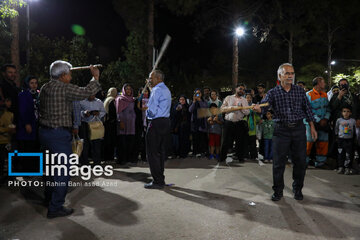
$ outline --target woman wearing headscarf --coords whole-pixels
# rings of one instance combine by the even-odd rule
[[[135,122],[136,118],[135,107],[135,103],[133,95],[133,90],[132,86],[128,84],[124,84],[121,94],[116,100],[117,118],[118,123],[117,126],[117,134],[118,142],[117,149],[117,159],[118,163],[123,164],[129,162],[136,163],[137,161],[135,154]]]
[[[27,76],[24,81],[24,90],[18,94],[19,110],[19,119],[18,117],[16,136],[19,142],[19,146],[18,150],[22,152],[35,152],[39,150],[39,144],[37,132],[38,128],[38,119],[39,115],[38,111],[39,107],[39,100],[38,79],[34,76]]]
[[[194,92],[193,101],[190,107],[189,106],[189,111],[191,114],[191,128],[193,144],[193,154],[197,157],[203,157],[207,154],[208,150],[207,127],[207,123],[205,118],[198,118],[197,113],[199,108],[208,108],[208,103],[203,99],[202,94],[200,89],[196,89]]]
[[[147,126],[146,112],[150,95],[150,89],[146,88],[142,94],[143,88],[140,88],[138,92],[138,97],[135,101],[135,105],[136,121],[135,123],[136,127],[136,144],[136,158],[140,152],[141,158],[142,162],[146,162],[146,149],[145,138]]]
[[[113,87],[109,89],[107,93],[107,97],[104,102],[104,107],[106,112],[104,126],[105,126],[104,147],[104,160],[113,160],[114,158],[114,152],[116,145],[116,141],[117,133],[116,135],[117,127],[117,116],[115,103],[115,99],[117,96],[117,89]]]
[[[191,115],[189,111],[189,104],[187,103],[185,95],[181,95],[178,100],[178,104],[175,108],[176,113],[175,116],[175,127],[174,132],[176,132],[178,136],[179,147],[178,150],[180,158],[186,158],[190,150],[190,123]]]
[[[221,102],[218,97],[218,92],[215,90],[211,90],[210,94],[210,98],[208,102],[209,107],[212,103],[215,103],[216,104],[218,108],[220,108],[222,104],[222,100]]]

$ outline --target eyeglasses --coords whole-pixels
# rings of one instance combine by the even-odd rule
[[[295,75],[295,72],[286,72],[284,75],[288,76],[293,75]]]
[[[246,90],[243,88],[239,88],[239,90]]]

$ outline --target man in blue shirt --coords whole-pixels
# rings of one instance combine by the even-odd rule
[[[159,70],[155,70],[149,74],[149,82],[152,88],[151,95],[148,104],[148,108],[146,111],[146,116],[149,121],[146,136],[146,145],[147,159],[153,179],[152,183],[145,184],[144,188],[151,189],[161,189],[165,186],[164,165],[165,160],[167,157],[167,144],[170,138],[170,122],[171,94],[164,82],[164,74]]]
[[[303,122],[304,117],[310,125],[310,133],[315,142],[317,138],[317,133],[314,126],[314,119],[310,104],[306,96],[304,89],[292,83],[295,79],[295,74],[293,66],[288,63],[280,65],[277,73],[280,84],[269,91],[261,103],[268,102],[274,113],[273,119],[275,123],[273,136],[272,140],[273,144],[273,187],[274,193],[271,198],[274,201],[278,201],[283,197],[284,181],[284,176],[285,165],[287,161],[287,155],[291,155],[293,166],[293,179],[294,181],[292,185],[295,199],[299,201],[303,199],[302,191],[306,169],[306,135],[305,126]],[[255,111],[262,112],[258,104],[254,108]],[[263,112],[268,110],[264,107]]]

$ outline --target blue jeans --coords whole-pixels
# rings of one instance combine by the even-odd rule
[[[70,131],[64,128],[56,128],[52,129],[44,128],[39,128],[39,136],[40,142],[43,147],[48,150],[50,154],[55,153],[65,153],[69,157],[70,154],[72,154],[72,148],[71,144],[72,136]],[[68,173],[66,177],[64,171],[59,174],[55,170],[55,176],[50,176],[46,177],[46,181],[49,181],[58,185],[54,187],[48,186],[45,182],[45,197],[50,200],[48,210],[49,212],[53,212],[57,211],[61,209],[65,201],[66,194],[67,194],[68,184],[70,177]],[[67,169],[69,168],[69,163],[66,163]],[[54,161],[57,162],[57,156]],[[64,164],[64,162],[61,163]]]
[[[273,158],[272,140],[273,139],[264,139],[264,160],[272,160]]]

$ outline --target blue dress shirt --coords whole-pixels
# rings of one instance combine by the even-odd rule
[[[81,112],[80,101],[74,101],[73,104],[73,128],[78,130],[81,125]]]
[[[167,87],[163,82],[160,82],[153,88],[150,97],[148,104],[148,108],[146,111],[146,116],[149,120],[153,120],[157,118],[165,117],[169,117],[170,115],[171,101],[171,93]]]

